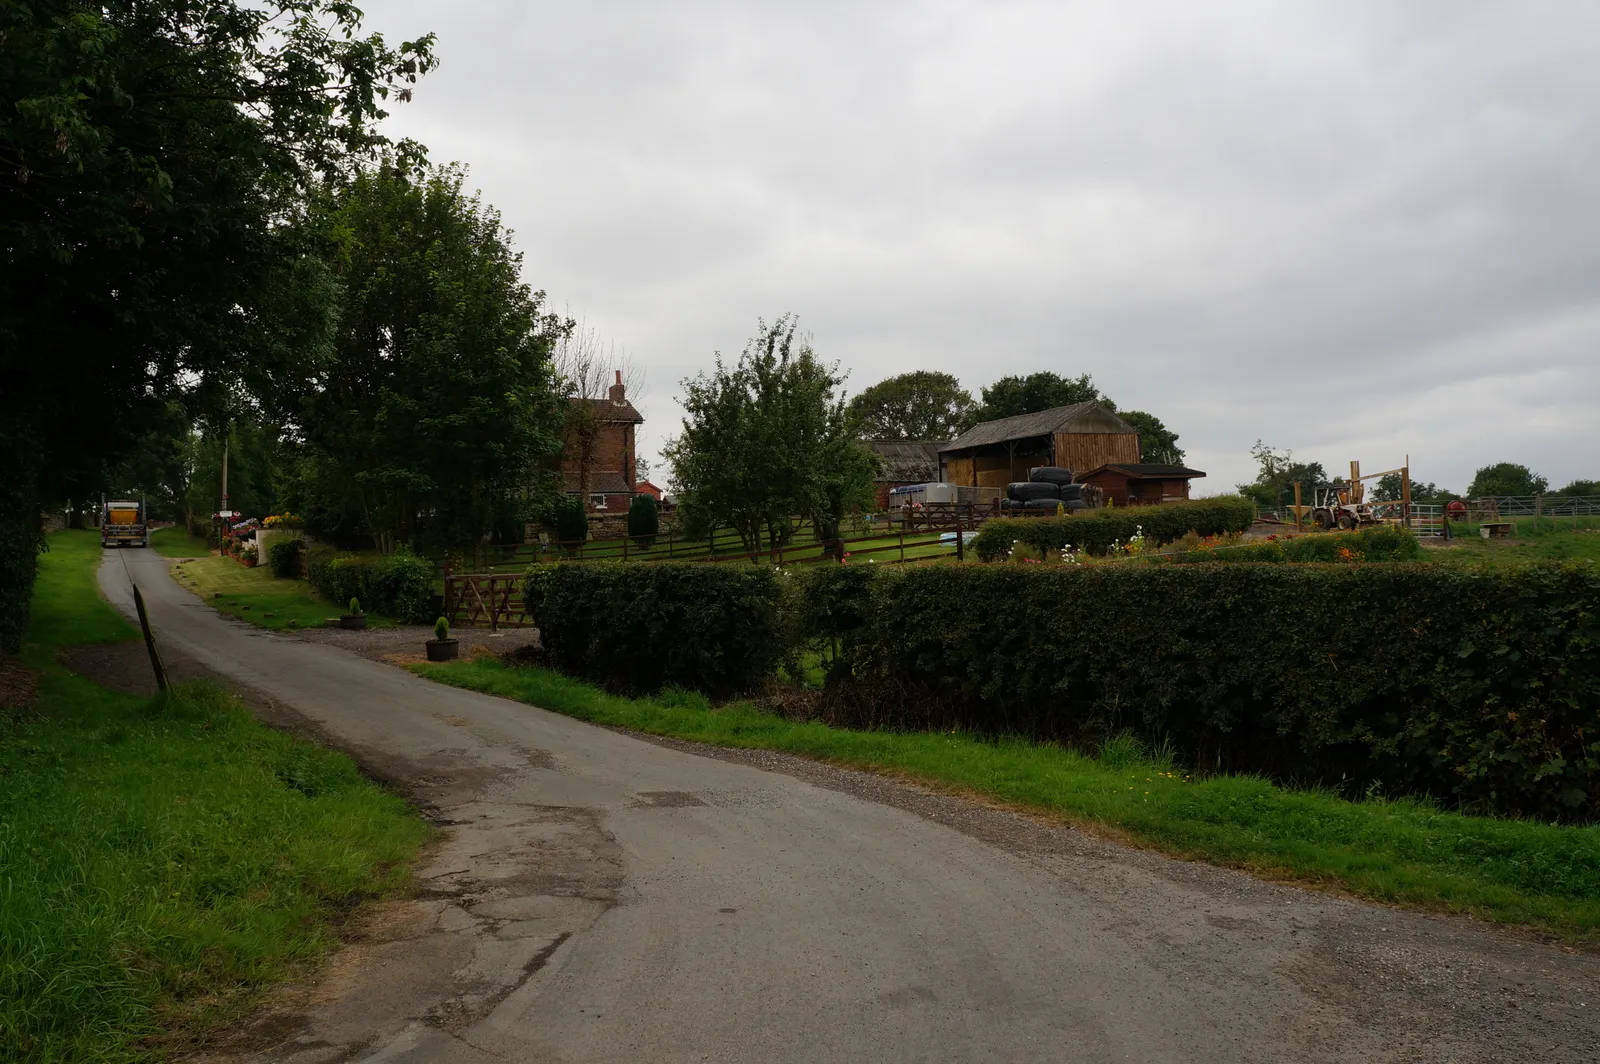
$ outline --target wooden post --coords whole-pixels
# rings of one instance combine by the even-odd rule
[[[1302,520],[1302,483],[1299,481],[1293,482],[1295,506],[1295,522],[1297,532],[1303,531]]]
[[[158,652],[148,620],[144,601],[137,585],[132,585],[136,610],[158,689],[161,693],[167,690],[167,678],[164,667]]]
[[[958,561],[964,561],[964,533],[961,522],[958,515],[956,526],[956,554]]]
[[[1409,529],[1411,525],[1411,506],[1412,502],[1411,489],[1411,483],[1409,473],[1409,455],[1406,455],[1406,461],[1401,471],[1402,479],[1402,491],[1401,496],[1402,512],[1402,527]]]
[[[1360,468],[1359,461],[1352,460],[1350,464],[1350,473],[1349,504],[1354,505],[1359,504],[1362,500],[1364,492],[1360,476]]]

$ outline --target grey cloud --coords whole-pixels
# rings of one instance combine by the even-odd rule
[[[1220,491],[1250,474],[1248,447],[1258,437],[1328,463],[1387,464],[1409,451],[1419,475],[1462,489],[1475,466],[1502,459],[1528,462],[1555,480],[1600,476],[1600,446],[1591,428],[1600,391],[1600,219],[1592,179],[1600,164],[1600,6],[1581,0],[1523,3],[1138,3],[446,4],[373,2],[370,19],[390,35],[437,30],[445,63],[394,116],[395,131],[419,137],[439,159],[460,159],[517,233],[528,281],[583,314],[650,369],[646,440],[655,445],[677,428],[676,382],[743,344],[759,317],[797,310],[823,354],[843,361],[857,387],[908,368],[945,368],[975,389],[1001,375],[1043,368],[1092,373],[1120,403],[1161,414]]]

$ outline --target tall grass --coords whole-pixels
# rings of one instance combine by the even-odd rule
[[[1416,800],[1346,800],[1333,793],[1281,788],[1256,777],[1226,776],[1195,779],[1174,768],[1171,750],[1148,751],[1130,737],[1115,737],[1095,758],[1064,747],[1016,740],[991,741],[955,733],[856,731],[788,720],[740,702],[714,709],[698,694],[671,691],[652,699],[625,699],[543,669],[511,668],[490,660],[412,666],[418,673],[449,684],[516,699],[589,721],[724,746],[782,750],[837,764],[898,774],[1043,811],[1174,854],[1309,884],[1335,886],[1366,898],[1532,926],[1573,941],[1600,944],[1600,827],[1561,827],[1538,823],[1466,816]]]
[[[100,550],[92,534],[62,533],[43,559],[26,662],[44,673],[36,706],[0,720],[0,1060],[40,1062],[149,1060],[242,1007],[252,990],[289,974],[335,944],[339,916],[362,899],[396,891],[405,884],[409,862],[430,831],[400,800],[363,779],[348,758],[260,726],[236,700],[217,687],[192,684],[156,700],[118,694],[68,672],[53,661],[53,651],[77,643],[125,638],[131,630],[95,593],[92,572]]]

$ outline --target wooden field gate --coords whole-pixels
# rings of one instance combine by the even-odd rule
[[[512,573],[475,573],[445,576],[444,613],[451,626],[474,627],[486,625],[491,629],[533,627],[534,623],[526,610],[521,591],[521,575]]]

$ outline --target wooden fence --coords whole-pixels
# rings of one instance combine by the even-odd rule
[[[604,555],[606,559],[643,563],[674,560],[716,564],[731,562],[764,563],[780,566],[832,563],[857,564],[882,562],[895,564],[947,557],[963,558],[971,530],[958,527],[908,530],[903,529],[856,538],[814,542],[770,549],[689,557],[656,550]],[[527,612],[520,590],[523,573],[520,567],[513,572],[446,573],[444,580],[444,612],[453,627],[530,627],[535,623]],[[551,544],[543,559],[551,561],[585,558],[584,549],[595,541],[575,541],[569,544]]]

